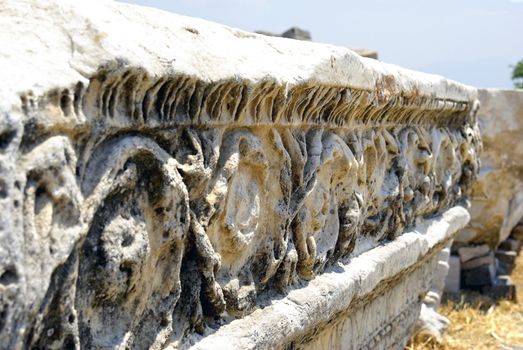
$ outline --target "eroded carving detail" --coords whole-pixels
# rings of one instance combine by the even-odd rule
[[[463,199],[477,173],[480,144],[475,123],[475,107],[468,103],[400,93],[378,86],[375,92],[309,83],[287,88],[275,82],[227,81],[208,83],[186,75],[153,78],[142,68],[108,65],[93,77],[86,88],[79,84],[56,99],[56,91],[24,103],[26,129],[19,166],[24,172],[24,233],[49,237],[48,254],[60,254],[61,263],[39,274],[50,281],[46,295],[33,297],[41,316],[24,337],[27,346],[65,346],[78,344],[88,347],[124,346],[161,348],[168,338],[180,339],[193,329],[200,332],[225,314],[240,317],[254,310],[261,295],[310,279],[323,271],[325,267],[351,255],[357,238],[376,242],[393,239],[417,220],[442,211]],[[71,230],[68,248],[52,252],[53,231]],[[60,122],[60,129],[38,123],[41,112]],[[49,306],[62,304],[72,306],[66,310]],[[35,157],[35,152],[47,154],[50,159]],[[35,135],[49,135],[41,141],[31,137]]]

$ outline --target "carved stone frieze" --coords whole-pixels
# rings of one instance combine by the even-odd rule
[[[177,16],[182,29],[168,29],[170,39],[178,35],[204,36],[241,46],[241,35],[254,35],[254,51],[289,46],[329,53],[331,62],[312,62],[283,74],[275,67],[292,56],[275,57],[273,72],[261,63],[250,73],[231,70],[232,61],[222,73],[204,63],[204,55],[219,63],[220,50],[196,46],[190,53],[170,56],[162,47],[132,46],[112,46],[118,36],[110,26],[99,23],[89,30],[73,29],[83,5],[63,5],[76,19],[63,19],[54,8],[37,5],[30,23],[43,23],[60,31],[55,21],[65,21],[74,52],[68,66],[76,67],[51,85],[45,76],[2,87],[0,138],[1,156],[0,209],[8,215],[1,220],[0,299],[0,342],[13,347],[62,348],[160,348],[250,314],[262,305],[304,285],[328,269],[360,254],[363,250],[394,240],[409,228],[464,202],[478,171],[481,144],[475,117],[475,90],[437,77],[427,76],[365,60],[347,50],[306,43],[289,43],[237,31],[233,40],[229,28],[199,22]],[[134,15],[138,26],[152,21],[152,13],[140,14],[132,6],[104,3],[103,12],[124,11],[110,20],[128,26]],[[8,10],[15,18],[23,13],[21,5],[8,1]],[[255,53],[240,52],[237,56],[247,62],[256,62]],[[47,60],[34,56],[34,64],[47,72]],[[193,50],[202,51],[200,65],[185,66],[186,62],[198,62]],[[190,47],[183,38],[168,42]],[[57,40],[56,56],[66,45]],[[51,19],[41,19],[37,13],[47,13]],[[411,315],[410,306],[400,313]]]

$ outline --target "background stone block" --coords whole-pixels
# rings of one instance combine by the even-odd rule
[[[461,264],[459,256],[450,256],[449,261],[449,269],[446,280],[445,285],[445,291],[448,293],[453,293],[455,294],[460,292],[461,286]]]

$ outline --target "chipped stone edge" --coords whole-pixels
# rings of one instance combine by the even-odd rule
[[[7,111],[18,104],[18,93],[31,90],[37,97],[43,92],[54,88],[73,85],[79,81],[87,83],[104,62],[125,61],[131,66],[143,67],[153,76],[184,74],[208,82],[243,79],[257,83],[270,78],[282,85],[292,86],[306,82],[322,85],[330,85],[382,92],[387,98],[404,94],[471,104],[477,97],[476,89],[439,76],[414,71],[360,56],[347,48],[325,44],[270,37],[246,32],[200,19],[187,17],[149,8],[103,0],[84,2],[69,0],[53,0],[35,4],[27,0],[6,0],[0,23],[0,42],[10,48],[11,54],[0,56],[0,66],[18,68],[0,73],[0,106]],[[47,33],[44,39],[32,34],[45,29]],[[161,38],[150,40],[161,32]],[[23,76],[17,73],[24,70]]]
[[[314,330],[317,326],[337,317],[352,306],[353,301],[373,294],[374,290],[385,280],[391,279],[416,265],[454,236],[457,231],[466,226],[470,219],[469,213],[464,207],[456,206],[435,217],[424,221],[399,237],[395,240],[379,246],[354,257],[345,264],[339,264],[318,276],[305,287],[291,290],[285,298],[275,301],[264,309],[260,309],[245,317],[223,326],[213,334],[209,334],[195,342],[191,349],[256,349],[280,347]]]

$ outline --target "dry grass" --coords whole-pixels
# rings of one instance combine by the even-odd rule
[[[516,285],[518,303],[504,300],[498,302],[477,293],[467,292],[463,293],[460,301],[448,301],[440,308],[439,312],[450,320],[451,324],[443,338],[442,344],[438,344],[432,340],[424,340],[414,337],[407,346],[406,350],[452,350],[485,349],[514,349],[523,350],[523,251],[519,256],[514,270],[511,276]]]

